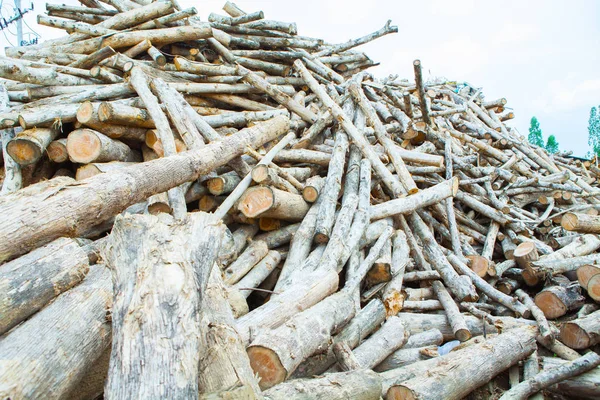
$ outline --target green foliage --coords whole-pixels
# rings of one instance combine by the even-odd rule
[[[556,139],[554,135],[550,135],[546,143],[545,147],[548,152],[552,154],[558,152],[559,148],[559,144]]]
[[[542,135],[542,132],[538,121],[536,117],[535,116],[531,119],[529,131],[528,140],[531,144],[541,147],[544,147],[544,143]]]
[[[593,152],[597,155],[600,155],[600,106],[596,107],[592,107],[590,111],[590,116],[588,124],[588,143],[592,148]]]

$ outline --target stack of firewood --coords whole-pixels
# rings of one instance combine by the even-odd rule
[[[296,24],[265,19],[262,12],[246,13],[231,2],[205,22],[173,0],[80,0],[83,6],[47,5],[47,15],[39,15],[38,23],[66,30],[68,35],[33,46],[9,48],[0,60],[0,125],[3,152],[0,205],[0,398],[153,399],[461,399],[473,392],[487,398],[524,399],[543,389],[561,395],[594,398],[600,397],[600,357],[593,351],[600,340],[600,215],[600,167],[533,146],[504,122],[514,117],[503,99],[487,101],[480,90],[462,82],[425,81],[420,61],[414,61],[414,79],[376,78],[365,70],[377,64],[355,47],[399,30],[390,24],[364,37],[338,44],[298,35]]]

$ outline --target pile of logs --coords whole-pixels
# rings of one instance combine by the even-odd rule
[[[600,188],[600,167],[533,146],[505,122],[514,117],[503,99],[485,101],[481,90],[463,82],[425,81],[420,60],[414,61],[414,79],[376,78],[365,70],[377,64],[355,47],[399,30],[389,23],[369,35],[337,44],[298,35],[296,24],[265,19],[262,12],[245,12],[231,2],[202,22],[194,8],[182,9],[175,0],[80,0],[83,6],[49,5],[38,23],[65,30],[68,35],[28,47],[7,48],[0,60],[0,121],[2,152],[0,211],[0,398],[123,399],[460,399],[472,393],[486,398],[525,399],[542,390],[565,396],[600,398],[600,357],[593,351],[600,340]]]

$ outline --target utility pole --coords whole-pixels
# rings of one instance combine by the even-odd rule
[[[17,29],[17,46],[21,46],[22,44],[23,39],[22,22],[22,17],[17,19],[16,23]],[[21,15],[21,0],[14,0],[16,12]]]

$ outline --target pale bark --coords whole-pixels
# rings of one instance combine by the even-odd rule
[[[359,370],[357,371],[352,371],[329,374],[324,377],[312,379],[293,380],[293,381],[282,383],[268,390],[263,393],[266,399],[273,400],[298,400],[310,398],[310,399],[329,400],[343,400],[351,398],[358,400],[376,400],[380,398],[381,394],[381,378],[375,373],[368,370]]]
[[[545,370],[533,377],[522,382],[502,395],[501,400],[526,400],[533,394],[545,388],[569,378],[576,376],[591,370],[600,365],[600,356],[592,351],[576,360],[563,364],[555,368]]]
[[[42,308],[55,297],[75,286],[83,279],[89,267],[87,254],[74,239],[60,238],[53,242],[37,249],[21,257],[3,265],[0,271],[0,313],[4,316],[0,320],[0,335],[7,331]]]
[[[0,395],[4,398],[40,398],[59,399],[71,392],[88,370],[110,344],[111,334],[111,325],[106,316],[112,304],[112,285],[108,269],[101,265],[91,267],[89,273],[81,284],[57,297],[53,302],[24,323],[14,329],[0,341]]]
[[[129,206],[144,200],[150,196],[186,182],[191,181],[242,154],[248,146],[256,147],[273,139],[287,131],[289,121],[287,117],[280,116],[272,120],[241,131],[237,134],[205,147],[197,151],[190,151],[121,169],[110,174],[100,174],[87,180],[85,186],[74,184],[70,181],[54,182],[53,196],[48,197],[49,193],[28,194],[18,193],[5,197],[10,201],[0,204],[0,238],[0,260],[4,261],[25,253],[64,235],[75,235],[111,218]],[[23,225],[30,228],[22,229]]]
[[[236,284],[241,279],[260,261],[266,256],[269,251],[267,245],[264,241],[252,241],[244,251],[244,252],[239,255],[236,260],[229,265],[223,272],[224,278],[224,282],[229,285]]]
[[[200,213],[192,213],[183,224],[165,213],[158,216],[144,215],[133,215],[117,218],[103,255],[113,272],[113,280],[115,284],[115,302],[113,312],[113,347],[105,396],[109,399],[132,398],[162,398],[195,397],[198,392],[197,368],[201,345],[198,329],[200,305],[200,296],[206,289],[211,268],[217,255],[221,240],[223,226],[211,215]],[[157,250],[150,252],[144,251],[147,245]],[[142,312],[146,317],[140,320],[136,315]]]
[[[558,393],[568,397],[574,397],[591,400],[600,397],[600,368],[596,367],[590,371],[574,377],[559,382],[547,388],[550,392]],[[550,371],[566,363],[566,361],[553,357],[542,357],[541,360],[542,367],[544,371],[548,370]]]
[[[460,399],[478,387],[527,356],[535,350],[535,329],[529,327],[510,331],[477,345],[470,346],[447,357],[444,363],[430,369],[426,375],[412,378],[389,388],[386,395],[386,399]]]

